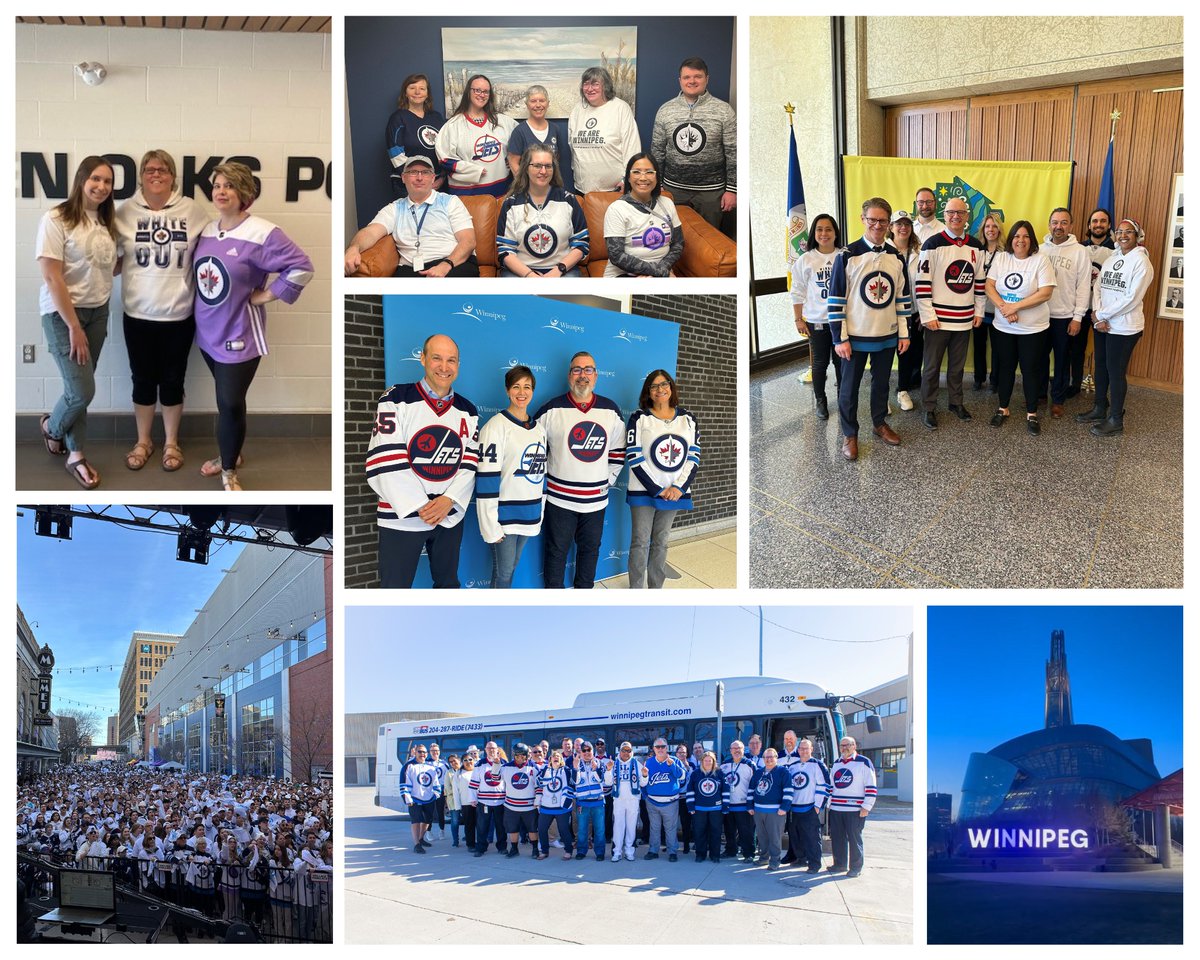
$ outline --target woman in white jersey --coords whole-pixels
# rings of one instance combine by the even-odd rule
[[[840,362],[833,357],[832,341],[828,323],[828,294],[834,259],[841,246],[840,229],[835,219],[827,214],[820,214],[811,222],[806,250],[792,265],[791,296],[797,332],[809,339],[812,383],[817,418],[828,420],[828,404],[825,390],[829,364],[833,364],[837,385],[840,390]]]

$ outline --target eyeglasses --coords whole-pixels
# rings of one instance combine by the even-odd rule
[[[656,171],[652,168],[644,168],[642,169],[631,169],[630,175],[638,177],[656,176]]]
[[[886,226],[890,221],[886,218],[874,218],[863,216],[862,218],[864,223],[868,225],[877,227],[882,226]]]
[[[596,368],[593,366],[580,367],[582,366],[574,366],[569,369],[570,375],[575,376],[584,375],[591,376],[596,373]]]
[[[669,390],[673,384],[669,381],[664,381],[662,382],[652,383],[649,389],[652,391],[658,391]]]
[[[589,87],[602,87],[602,82],[598,80],[587,80],[582,83],[582,86],[586,88]]]
[[[433,176],[435,172],[423,166],[415,165],[405,171],[405,175],[416,176]]]
[[[592,752],[592,748],[590,747],[585,747],[581,748],[582,752]]]
[[[944,215],[948,218],[953,217],[962,218],[968,216],[968,211],[964,210],[952,210],[948,209],[944,211]]]
[[[170,171],[166,167],[148,166],[143,169],[143,175],[169,175]]]
[[[490,88],[478,88],[472,87],[469,91],[473,94],[482,94],[487,95],[491,93]]]
[[[655,744],[654,747],[655,750],[662,749],[664,750],[667,749],[667,745],[665,744]]]
[[[529,168],[534,170],[543,171],[549,171],[553,169],[553,163],[530,163]]]

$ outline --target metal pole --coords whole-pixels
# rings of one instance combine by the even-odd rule
[[[759,607],[759,616],[760,620],[759,627],[759,663],[758,676],[763,677],[763,612],[761,604]]]

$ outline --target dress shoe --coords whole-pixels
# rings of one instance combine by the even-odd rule
[[[997,428],[1002,427],[1009,415],[999,408],[990,420],[990,425]]]
[[[972,419],[971,415],[964,406],[958,405],[950,405],[949,409],[960,421],[967,421]]]
[[[873,428],[873,433],[886,444],[893,446],[899,446],[901,441],[899,436],[886,422]]]
[[[1106,406],[1096,405],[1089,411],[1076,415],[1075,422],[1080,423],[1097,423],[1106,420],[1108,416],[1108,411]]]
[[[845,459],[849,461],[856,461],[858,457],[858,450],[857,437],[846,437],[843,444],[842,450],[842,454]]]
[[[1051,416],[1055,419],[1059,419],[1062,417],[1064,410],[1063,405],[1058,403],[1053,403],[1051,409]]]
[[[827,398],[823,396],[819,396],[815,398],[815,404],[816,416],[822,420],[828,420],[829,416]]]
[[[1027,431],[1031,434],[1036,435],[1040,435],[1040,423],[1036,415],[1032,416],[1027,416]]]
[[[1108,436],[1123,433],[1123,420],[1115,417],[1110,417],[1105,420],[1092,426],[1089,432],[1093,435],[1098,436]]]
[[[926,411],[923,415],[922,421],[927,428],[932,430],[937,429],[937,419],[934,411]]]

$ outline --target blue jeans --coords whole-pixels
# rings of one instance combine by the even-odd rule
[[[57,312],[42,315],[42,324],[47,346],[58,367],[62,381],[62,395],[53,408],[46,428],[51,437],[62,439],[67,449],[72,452],[80,450],[86,439],[86,411],[95,394],[95,371],[107,333],[109,306],[107,302],[97,307],[75,307],[75,313],[85,333],[90,354],[90,361],[82,365],[76,363],[70,356],[69,327]]]
[[[514,573],[525,545],[529,537],[511,534],[506,534],[500,542],[491,544],[493,562],[492,589],[510,589]]]
[[[606,849],[605,820],[604,815],[605,809],[603,803],[596,806],[578,806],[578,822],[577,853],[586,854],[589,848],[588,833],[588,823],[592,825],[594,835],[593,842],[594,849],[598,855],[603,856]]]
[[[449,819],[449,827],[451,832],[452,846],[459,847],[459,831],[460,809],[454,809],[452,810],[447,810],[447,815]]]

